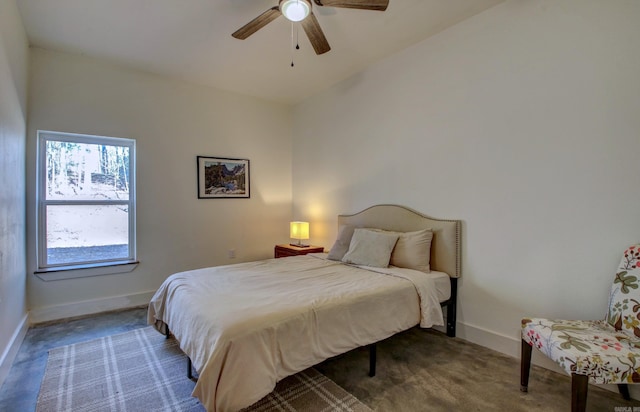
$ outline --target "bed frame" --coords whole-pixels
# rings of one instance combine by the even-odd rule
[[[369,227],[401,232],[407,232],[430,228],[434,232],[431,247],[430,267],[434,270],[447,273],[450,277],[451,285],[451,295],[449,299],[441,304],[446,310],[446,335],[455,338],[456,329],[457,281],[462,272],[461,251],[461,221],[432,218],[404,206],[389,204],[374,205],[353,215],[338,215],[338,226],[347,224],[357,227]]]
[[[400,232],[407,232],[425,229],[431,229],[433,233],[431,246],[430,267],[434,270],[447,273],[450,277],[451,287],[450,299],[440,303],[446,310],[446,335],[455,338],[456,331],[457,281],[462,272],[461,255],[461,221],[432,218],[404,206],[389,204],[382,204],[370,207],[355,214],[338,216],[338,225],[350,225],[356,227],[367,227]],[[369,376],[375,377],[377,352],[376,343],[369,345]]]
[[[450,277],[451,285],[451,294],[449,300],[440,303],[446,310],[446,335],[455,338],[456,329],[457,281],[461,274],[461,221],[432,218],[404,206],[389,204],[374,205],[353,215],[338,215],[338,225],[348,225],[359,227],[377,228],[390,231],[407,232],[425,229],[430,229],[434,232],[431,247],[430,267],[434,270],[447,273]],[[368,345],[369,353],[369,376],[375,376],[376,368],[377,348],[376,343]],[[187,377],[192,380],[197,380],[193,373],[191,360],[187,357]],[[170,338],[170,332],[167,325],[166,330],[166,337]]]

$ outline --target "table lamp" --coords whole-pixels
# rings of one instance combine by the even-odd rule
[[[307,222],[295,221],[290,223],[290,238],[297,239],[297,243],[291,243],[292,246],[303,247],[309,247],[309,245],[305,245],[301,243],[301,240],[309,239],[309,223]]]

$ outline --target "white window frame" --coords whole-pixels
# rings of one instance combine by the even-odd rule
[[[130,272],[137,266],[136,243],[136,141],[132,139],[38,130],[38,140],[37,173],[36,183],[37,189],[37,223],[36,228],[37,248],[37,267],[36,274],[45,274],[44,280],[52,280],[117,273]],[[46,153],[47,141],[55,141],[129,147],[129,189],[128,200],[47,200],[46,187],[47,158]],[[70,264],[47,264],[47,206],[53,205],[126,205],[128,209],[128,257],[126,258],[79,262]],[[73,270],[75,274],[64,273]]]

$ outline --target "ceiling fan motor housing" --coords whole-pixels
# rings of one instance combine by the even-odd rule
[[[308,17],[311,12],[312,5],[310,0],[279,0],[279,8],[284,17],[291,21],[296,22],[301,21]]]

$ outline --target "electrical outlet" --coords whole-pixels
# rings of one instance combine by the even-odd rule
[[[228,258],[230,259],[234,259],[236,257],[236,253],[235,249],[229,249],[228,252]]]

